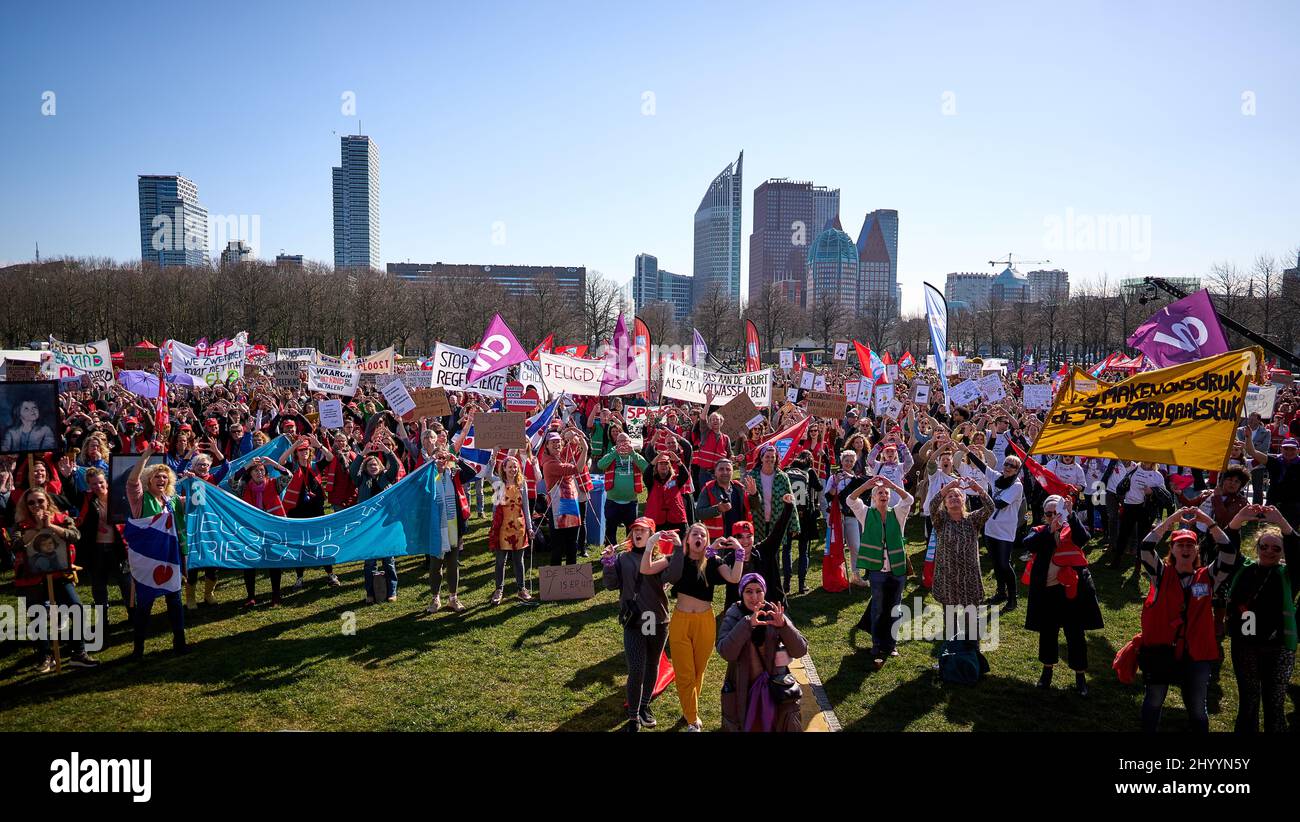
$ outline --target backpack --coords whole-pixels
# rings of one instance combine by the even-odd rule
[[[1139,464],[1128,471],[1117,485],[1115,493],[1118,498],[1121,502],[1127,494],[1131,485],[1131,477],[1141,465]]]
[[[981,676],[990,670],[987,660],[979,650],[978,640],[955,639],[946,641],[941,648],[939,659],[939,674],[942,681],[952,683],[970,685],[977,684]]]

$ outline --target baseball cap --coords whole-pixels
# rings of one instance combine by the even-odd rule
[[[1175,543],[1180,541],[1189,540],[1195,542],[1199,540],[1199,537],[1196,531],[1185,529],[1179,529],[1171,534],[1171,542]]]
[[[734,524],[732,528],[732,535],[737,536],[743,534],[748,534],[752,535],[755,531],[752,522],[746,521],[742,521]]]
[[[1300,447],[1300,442],[1295,438],[1290,438],[1290,437],[1282,441],[1282,447]]]
[[[636,519],[632,524],[632,528],[643,528],[653,532],[656,528],[656,522],[650,517],[643,516]]]

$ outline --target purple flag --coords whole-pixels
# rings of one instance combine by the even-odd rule
[[[604,367],[600,391],[603,396],[612,391],[640,379],[637,361],[630,334],[626,326],[622,313],[620,311],[611,344],[607,349],[604,360]]]
[[[1158,369],[1228,352],[1228,346],[1219,320],[1215,312],[1207,289],[1202,289],[1159,310],[1135,330],[1127,342],[1129,346],[1141,350]]]
[[[466,385],[471,385],[480,379],[497,371],[519,363],[528,360],[528,354],[499,314],[495,314],[476,349],[476,355],[469,368],[466,378]]]
[[[708,347],[703,337],[697,329],[693,329],[693,343],[694,365],[697,366],[706,361],[708,356]]]

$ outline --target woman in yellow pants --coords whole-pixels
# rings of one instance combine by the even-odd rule
[[[719,538],[709,545],[707,528],[697,522],[688,529],[684,546],[678,545],[672,556],[652,559],[649,551],[643,556],[641,571],[645,575],[667,570],[664,579],[671,584],[676,604],[669,626],[669,646],[680,704],[690,733],[703,730],[698,714],[698,702],[708,661],[713,652],[716,638],[716,625],[712,605],[714,587],[725,582],[738,583],[744,573],[745,551],[734,538]],[[718,554],[726,550],[735,551],[733,563],[728,566]]]

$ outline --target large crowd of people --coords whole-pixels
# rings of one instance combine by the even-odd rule
[[[0,559],[19,595],[42,602],[48,577],[57,604],[79,606],[83,584],[102,619],[122,609],[134,630],[134,657],[143,657],[151,613],[136,602],[122,529],[107,516],[111,454],[143,456],[125,482],[131,515],[180,514],[196,484],[229,482],[232,493],[264,512],[290,518],[316,517],[366,501],[429,461],[436,465],[444,509],[443,551],[429,558],[429,613],[466,610],[459,597],[459,566],[470,530],[484,526],[495,563],[490,604],[502,604],[509,570],[517,600],[532,601],[535,565],[592,562],[606,589],[617,592],[627,669],[626,730],[657,726],[650,706],[663,658],[671,657],[681,715],[688,731],[699,731],[704,675],[715,652],[725,667],[721,709],[725,730],[799,730],[802,695],[789,665],[808,652],[799,602],[818,563],[826,591],[864,591],[869,598],[858,625],[871,636],[870,663],[880,669],[898,655],[897,609],[909,580],[940,605],[967,614],[995,608],[1005,625],[1024,600],[1024,629],[1037,633],[1040,688],[1051,688],[1062,636],[1079,698],[1107,660],[1089,660],[1086,632],[1103,628],[1094,563],[1132,569],[1148,591],[1123,593],[1141,613],[1142,639],[1135,651],[1147,690],[1136,725],[1155,731],[1169,685],[1180,687],[1194,730],[1208,729],[1206,685],[1218,672],[1226,640],[1238,688],[1237,731],[1266,730],[1285,730],[1285,700],[1295,661],[1300,473],[1296,390],[1284,386],[1271,419],[1245,418],[1223,471],[1031,452],[1046,413],[1023,405],[1023,385],[1051,381],[1051,376],[1004,374],[1005,399],[947,408],[934,371],[904,369],[895,379],[896,411],[881,415],[872,403],[847,403],[842,417],[813,419],[796,443],[770,441],[809,413],[794,375],[774,369],[773,406],[745,433],[730,430],[717,408],[659,398],[641,431],[626,423],[625,404],[645,405],[646,398],[566,397],[535,448],[496,450],[487,466],[468,462],[463,452],[476,415],[492,413],[493,397],[449,391],[450,415],[402,420],[371,383],[346,400],[344,424],[326,431],[313,411],[324,394],[277,387],[268,373],[203,388],[169,387],[167,429],[155,430],[155,403],[113,384],[60,394],[65,449],[0,457]],[[184,568],[184,591],[164,597],[176,653],[186,653],[185,612],[215,604],[219,580],[242,573],[244,608],[277,608],[286,594],[282,570],[272,569],[259,595],[259,571],[226,572]],[[377,604],[399,600],[395,558],[366,559],[359,598]],[[50,574],[30,565],[28,547],[53,533],[66,541],[75,569]],[[603,477],[603,551],[590,553],[587,515],[597,495],[593,477]],[[944,638],[954,653],[973,652],[982,625],[972,618]],[[819,370],[832,394],[861,379],[857,369],[834,364]],[[283,454],[228,466],[280,434],[289,442]],[[65,665],[92,669],[97,661],[79,643],[67,648]],[[48,640],[35,648],[38,671],[54,668]],[[1045,488],[1037,468],[1046,468],[1067,490]],[[324,566],[321,584],[339,587],[338,567]],[[926,402],[912,402],[915,384],[931,386]],[[296,570],[292,591],[304,587],[304,569]],[[922,562],[907,544],[923,542]]]

